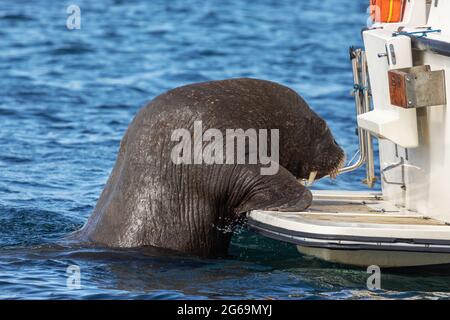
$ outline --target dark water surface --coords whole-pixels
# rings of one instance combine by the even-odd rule
[[[136,250],[60,247],[55,244],[68,233],[82,226],[92,210],[113,165],[121,137],[138,108],[163,91],[186,83],[243,76],[267,79],[286,84],[301,93],[315,110],[328,121],[338,141],[350,156],[356,151],[355,123],[352,97],[348,94],[353,84],[347,50],[349,45],[360,44],[359,30],[366,22],[366,1],[344,0],[304,1],[299,0],[227,1],[172,0],[132,1],[109,0],[93,1],[12,1],[0,0],[0,298],[276,298],[394,298],[447,297],[450,286],[450,276],[429,274],[382,274],[382,291],[374,293],[366,290],[366,271],[340,267],[299,255],[292,246],[263,238],[248,231],[241,231],[234,237],[229,259],[205,260],[149,249]],[[326,189],[361,190],[362,171],[331,181],[323,181],[315,186]],[[81,30],[66,29],[66,8],[71,3],[81,7]],[[78,265],[81,271],[81,290],[72,290],[66,286],[68,265]]]

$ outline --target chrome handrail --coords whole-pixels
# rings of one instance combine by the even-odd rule
[[[366,178],[364,182],[371,188],[374,186],[376,180],[375,171],[375,165],[373,147],[373,143],[372,136],[370,132],[364,129],[366,137]],[[363,50],[361,53],[361,69],[362,84],[363,88],[367,88],[363,91],[364,101],[364,114],[370,111],[369,81],[367,61],[366,53]]]
[[[355,49],[351,46],[350,53],[353,73],[354,87],[354,91],[356,116],[370,111],[370,104],[369,85],[367,63],[365,52],[361,49]],[[373,187],[376,180],[374,172],[374,164],[373,143],[371,134],[368,131],[358,127],[359,147],[359,156],[355,163],[341,168],[338,170],[337,175],[353,171],[366,164],[366,178],[364,181],[369,187]],[[323,177],[330,177],[329,175]]]

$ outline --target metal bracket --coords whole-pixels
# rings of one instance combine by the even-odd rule
[[[398,163],[392,164],[386,167],[382,170],[381,171],[381,176],[384,182],[388,184],[394,185],[398,185],[402,186],[402,189],[405,189],[405,184],[403,180],[403,182],[398,182],[388,181],[385,175],[385,173],[400,166],[402,166],[402,168],[405,164],[404,158],[402,156],[400,160]],[[402,175],[404,181],[404,175],[403,171],[402,170]]]

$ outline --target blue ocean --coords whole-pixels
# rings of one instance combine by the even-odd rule
[[[381,290],[370,292],[365,284],[369,275],[366,271],[327,263],[299,254],[293,246],[265,238],[243,228],[236,232],[227,258],[211,260],[164,252],[152,248],[115,250],[106,248],[65,246],[61,241],[67,234],[81,227],[90,215],[113,166],[121,138],[138,109],[163,91],[188,83],[237,77],[250,77],[271,80],[288,86],[300,93],[317,113],[327,120],[337,140],[350,158],[357,150],[351,68],[347,49],[351,45],[361,46],[360,30],[366,23],[368,1],[238,0],[102,0],[96,1],[0,0],[0,299],[321,299],[450,298],[450,274],[429,272],[382,273]],[[322,180],[314,186],[319,189],[367,190],[361,182],[365,173],[361,170],[332,180]],[[71,4],[80,7],[80,29],[67,29],[69,14],[66,10]],[[70,266],[78,267],[80,279],[78,288],[70,285]]]

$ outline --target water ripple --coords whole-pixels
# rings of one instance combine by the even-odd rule
[[[155,96],[168,89],[191,82],[246,76],[282,82],[301,93],[314,109],[328,121],[339,142],[351,156],[356,149],[357,141],[354,130],[353,102],[349,92],[352,86],[351,66],[348,60],[347,46],[361,44],[359,29],[365,24],[367,0],[343,0],[338,7],[335,0],[313,1],[271,1],[131,0],[78,1],[82,14],[81,30],[66,30],[66,6],[57,1],[42,0],[38,1],[0,1],[1,70],[0,85],[0,263],[0,298],[71,299],[203,299],[207,298],[306,299],[449,298],[450,278],[446,275],[386,275],[381,282],[385,290],[377,293],[366,291],[366,271],[331,265],[298,254],[292,246],[263,238],[245,230],[235,235],[228,259],[204,260],[149,248],[142,250],[117,250],[66,246],[64,236],[80,227],[90,214],[113,166],[122,135],[138,109]],[[361,181],[364,174],[362,170],[353,175],[345,175],[333,182],[323,181],[315,186],[321,188],[362,189]],[[82,274],[82,290],[70,290],[66,285],[66,267],[72,264],[80,266]]]

